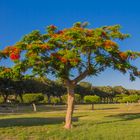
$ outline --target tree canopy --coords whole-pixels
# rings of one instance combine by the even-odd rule
[[[20,72],[24,72],[31,69],[33,75],[34,74],[45,75],[49,73],[53,74],[57,77],[60,77],[64,80],[71,80],[75,83],[80,81],[89,75],[97,75],[107,67],[111,67],[118,70],[123,73],[129,72],[131,80],[134,80],[135,76],[138,76],[139,72],[138,72],[136,67],[131,64],[131,60],[137,58],[140,54],[137,52],[133,52],[129,50],[124,52],[119,49],[119,45],[117,44],[117,40],[123,40],[130,36],[128,34],[124,34],[120,32],[120,25],[109,26],[105,26],[91,29],[87,28],[88,23],[84,23],[76,22],[71,28],[67,28],[60,31],[55,25],[51,25],[46,28],[47,32],[43,34],[40,31],[36,30],[26,35],[18,42],[15,45],[6,47],[5,49],[1,51],[1,57],[10,57],[11,60],[15,62],[14,71],[16,71],[16,75]],[[74,74],[73,71],[77,71],[77,74]]]

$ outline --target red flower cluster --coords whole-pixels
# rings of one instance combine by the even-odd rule
[[[106,40],[104,43],[104,46],[115,46],[116,44],[116,43],[110,40]]]
[[[121,59],[126,60],[128,57],[127,53],[123,52],[120,52],[119,55],[121,58]]]
[[[10,59],[13,60],[18,60],[20,57],[21,56],[17,53],[12,52],[10,55]]]
[[[50,25],[51,30],[52,29],[56,29],[56,26],[52,25]]]
[[[63,57],[56,53],[52,53],[51,56],[56,58],[62,62],[63,63],[71,62],[70,63],[72,62],[73,63],[78,63],[80,60],[78,58],[68,59],[64,57]]]
[[[65,33],[61,30],[60,30],[56,33],[58,34],[62,34]]]

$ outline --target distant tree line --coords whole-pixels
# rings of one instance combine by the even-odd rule
[[[43,94],[44,98],[41,98],[44,100],[38,100],[38,102],[43,103],[50,103],[56,105],[54,104],[62,103],[66,103],[66,98],[67,100],[66,93],[66,89],[60,80],[52,81],[40,77],[36,77],[36,78],[25,79],[20,81],[15,81],[3,78],[0,79],[0,103],[4,103],[8,101],[8,100],[13,101],[18,101],[22,103],[29,103],[33,102],[26,99],[26,98],[30,98],[27,94],[31,95],[30,94],[34,95],[38,93],[39,93]],[[81,82],[76,86],[75,91],[76,95],[75,96],[75,102],[78,103],[87,103],[89,102],[85,100],[93,97],[90,96],[95,96],[95,95],[99,97],[98,103],[110,103],[137,102],[139,99],[140,94],[140,90],[126,89],[124,87],[120,86],[110,87],[112,86],[92,86],[92,84],[87,82]],[[27,95],[25,99],[24,95]],[[90,97],[85,97],[85,96],[89,96]],[[91,102],[90,100],[89,103]]]

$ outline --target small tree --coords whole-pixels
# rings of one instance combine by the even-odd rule
[[[84,97],[84,101],[85,103],[89,103],[92,104],[92,110],[94,110],[94,105],[95,103],[99,103],[100,101],[100,97],[96,95],[92,96],[93,95],[88,95]]]
[[[27,94],[27,93],[23,95],[23,101],[26,103],[32,104],[34,112],[35,111],[37,111],[36,107],[36,103],[38,103],[40,101],[44,100],[44,95],[41,93],[33,93]]]

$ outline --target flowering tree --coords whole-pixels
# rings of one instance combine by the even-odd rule
[[[52,25],[47,27],[47,32],[43,34],[39,31],[34,31],[29,34],[25,35],[22,40],[18,42],[13,46],[5,48],[1,53],[8,57],[15,62],[13,69],[17,71],[24,72],[28,70],[32,71],[32,74],[43,76],[47,76],[50,73],[61,79],[67,88],[68,96],[67,105],[68,103],[65,124],[65,128],[70,129],[72,126],[72,117],[74,106],[74,89],[78,82],[79,82],[88,76],[94,75],[98,75],[108,67],[110,67],[123,73],[130,72],[130,79],[133,80],[140,74],[135,66],[131,65],[130,61],[138,57],[140,53],[130,51],[130,50],[124,52],[119,49],[119,46],[116,41],[119,40],[123,40],[129,36],[128,34],[124,34],[120,32],[120,25],[111,26],[107,26],[96,28],[91,29],[87,27],[87,23],[83,23],[77,22],[70,28],[59,30],[56,26]]]

